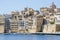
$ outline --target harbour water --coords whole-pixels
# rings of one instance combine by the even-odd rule
[[[11,35],[0,34],[0,40],[60,40],[60,35],[17,35],[13,34],[15,35],[11,34]]]

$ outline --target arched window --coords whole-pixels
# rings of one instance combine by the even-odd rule
[[[15,19],[17,19],[17,16],[15,16]]]

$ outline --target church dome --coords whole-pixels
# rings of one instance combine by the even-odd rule
[[[55,9],[56,7],[56,6],[53,1],[50,6],[50,8],[51,8]]]

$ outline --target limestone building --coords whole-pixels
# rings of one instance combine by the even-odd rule
[[[44,27],[43,32],[55,32],[56,29],[54,28],[56,28],[55,23],[55,19],[54,14],[56,13],[55,9],[56,11],[56,6],[52,1],[52,5],[51,3],[50,7],[46,7],[40,8],[41,13],[43,13],[44,17],[44,18],[47,22],[48,23],[44,25]]]
[[[10,27],[9,32],[12,33],[17,33],[18,31],[18,18],[19,12],[14,12],[13,10],[12,15],[13,16],[9,19],[10,25]]]
[[[2,15],[0,15],[0,33],[4,33],[5,27],[5,17]]]
[[[23,13],[21,14],[25,17],[23,18],[25,25],[24,23],[25,27],[25,31],[31,33],[39,32],[41,29],[41,28],[43,21],[43,15],[38,14],[37,16],[37,12],[34,12],[36,11],[31,8],[25,8],[25,10],[21,12]],[[25,11],[26,9],[28,11]]]
[[[49,32],[50,33],[55,32],[59,32],[60,28],[59,24],[60,26],[59,22],[58,24],[60,13],[60,8],[56,8],[56,6],[52,1],[52,5],[51,3],[50,7],[44,7],[40,9],[41,13],[43,13],[44,17],[44,18],[47,22],[48,23],[44,25],[43,33],[44,32]]]
[[[54,15],[55,17],[55,22],[56,28],[56,32],[60,32],[60,12],[59,12]]]
[[[39,12],[35,12],[32,8],[26,8],[20,12],[12,12],[12,17],[13,18],[9,19],[10,23],[10,33],[33,33],[38,32],[42,29],[41,28],[43,21],[43,15],[37,14],[39,15],[35,14]]]

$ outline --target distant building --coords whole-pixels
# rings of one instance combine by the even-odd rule
[[[23,18],[25,27],[25,32],[33,33],[38,32],[42,29],[41,28],[43,21],[43,15],[39,15],[41,14],[37,11],[35,11],[31,8],[26,8],[26,9],[22,11]],[[28,11],[25,11],[26,10]]]
[[[5,27],[5,17],[2,15],[0,15],[0,33],[4,33]]]
[[[10,33],[25,33],[23,32],[28,33],[33,33],[38,32],[42,29],[41,28],[43,21],[43,15],[39,15],[41,14],[40,13],[35,11],[31,8],[26,8],[20,12],[12,12],[12,17],[13,18],[9,19],[10,23]],[[39,14],[35,14],[38,13],[39,13]]]
[[[60,32],[60,12],[59,12],[55,14],[55,22],[56,28],[56,32]]]
[[[47,22],[48,23],[44,25],[43,33],[44,32],[48,32],[46,33],[50,32],[49,33],[53,32],[57,32],[56,31],[55,19],[54,15],[50,14],[50,15],[47,19],[46,17]]]
[[[11,15],[9,14],[5,14],[2,16],[5,16],[5,28],[4,33],[9,33],[10,25],[9,20],[11,17]]]
[[[50,13],[54,14],[55,12],[56,14],[56,9],[57,9],[55,4],[54,3],[53,1],[51,5],[49,6],[51,7],[44,7],[40,8],[40,12],[44,14],[44,15],[48,15]]]
[[[58,32],[56,31],[60,29],[60,27],[59,29],[60,25],[59,27],[56,26],[58,26],[57,22],[58,20],[56,21],[56,17],[58,17],[59,20],[59,15],[60,16],[58,13],[60,12],[60,8],[56,8],[56,6],[53,1],[52,4],[51,3],[50,7],[51,8],[47,7],[40,8],[40,12],[44,15],[44,18],[47,22],[48,23],[44,25],[43,33],[44,32]]]
[[[9,32],[12,33],[17,33],[18,31],[18,20],[19,12],[12,12],[12,16],[9,20],[10,24],[10,27]]]

